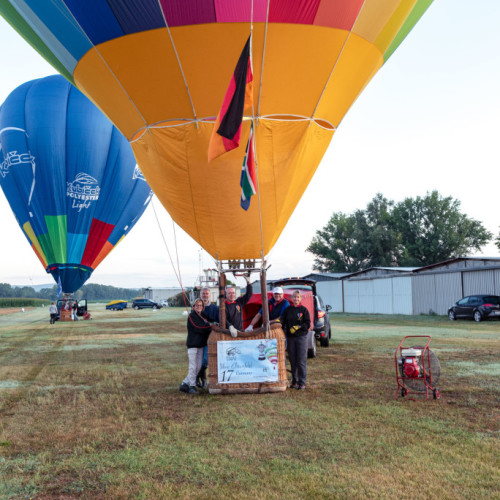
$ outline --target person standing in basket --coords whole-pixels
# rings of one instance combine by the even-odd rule
[[[74,321],[78,321],[78,315],[77,317],[78,308],[78,304],[76,300],[75,300],[71,308],[72,320]]]
[[[284,298],[284,292],[282,287],[273,287],[273,297],[268,301],[269,313],[269,318],[270,322],[277,322],[280,318],[284,311],[290,304],[287,299]],[[263,312],[262,308],[260,310],[252,320],[249,326],[245,330],[245,332],[249,332],[253,331],[254,327],[260,320]]]
[[[245,295],[236,299],[236,289],[232,286],[226,288],[226,298],[225,302],[226,320],[226,326],[230,331],[232,337],[237,337],[237,330],[241,331],[243,328],[243,318],[242,309],[248,302],[252,296],[253,292],[253,289],[248,276],[244,276],[247,283]]]
[[[198,394],[196,387],[196,377],[202,365],[203,354],[204,348],[207,344],[208,337],[211,331],[211,326],[207,321],[203,315],[204,304],[202,299],[199,298],[194,301],[192,310],[188,317],[187,324],[187,331],[188,331],[186,343],[189,363],[188,374],[180,386],[179,391],[191,394]]]
[[[282,326],[286,336],[288,355],[291,367],[292,375],[292,383],[291,387],[295,389],[305,389],[306,385],[307,367],[307,337],[310,326],[310,316],[308,311],[301,303],[301,294],[299,290],[295,290],[292,295],[293,303],[289,307],[285,309],[280,318]]]

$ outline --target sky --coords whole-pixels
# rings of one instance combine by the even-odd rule
[[[334,212],[350,213],[358,209],[364,209],[377,193],[397,202],[409,197],[424,196],[432,190],[461,201],[461,211],[479,222],[496,236],[500,232],[499,183],[497,179],[500,163],[500,2],[496,0],[435,0],[428,10],[389,60],[375,76],[348,112],[336,133],[315,175],[278,241],[268,256],[268,280],[311,273],[315,256],[305,251],[317,231],[325,225]],[[142,217],[126,238],[113,250],[94,272],[88,282],[129,288],[179,286],[178,275],[184,287],[192,287],[202,269],[216,267],[213,258],[173,222],[158,200],[154,199]],[[0,189],[0,282],[27,286],[53,283],[25,239],[3,194]],[[27,81],[57,73],[0,17],[0,67],[0,103],[18,86]],[[498,249],[491,243],[474,256],[500,257]]]

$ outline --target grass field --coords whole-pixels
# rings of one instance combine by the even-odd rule
[[[500,322],[450,322],[447,318],[352,315],[332,315],[333,342],[329,348],[318,348],[318,357],[308,362],[308,389],[263,395],[189,396],[177,391],[187,369],[185,317],[180,309],[166,308],[159,311],[104,311],[104,304],[92,306],[93,320],[49,325],[47,308],[4,311],[0,318],[0,499],[139,498],[318,499],[500,499],[499,407],[500,383]],[[426,402],[396,398],[394,351],[404,335],[432,335],[431,347],[441,362],[440,399]]]

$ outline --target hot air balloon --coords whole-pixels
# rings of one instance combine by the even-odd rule
[[[216,259],[260,259],[266,256],[277,240],[313,175],[334,133],[350,106],[424,13],[432,0],[135,0],[81,2],[77,0],[5,0],[0,3],[0,12],[40,53],[98,105],[130,141],[145,177],[174,220]],[[214,124],[240,53],[250,34],[253,75],[253,107],[243,121],[242,138],[248,137],[251,122],[254,126],[258,198],[246,211],[240,208],[240,180],[245,148],[241,146],[207,163],[207,151]]]
[[[127,234],[143,213],[151,197],[151,191],[137,165],[129,143],[96,106],[62,76],[58,75],[24,83],[11,93],[0,108],[0,184],[20,226],[46,271],[51,274],[65,293],[72,293],[80,288],[99,264],[122,238]]]

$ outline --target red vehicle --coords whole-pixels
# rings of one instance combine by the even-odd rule
[[[296,280],[292,282],[289,280],[284,280],[274,283],[274,286],[282,286],[284,289],[284,298],[288,300],[291,304],[293,303],[292,296],[293,292],[297,289],[301,291],[302,299],[302,303],[308,310],[310,315],[311,321],[310,329],[308,333],[308,357],[312,358],[316,357],[316,340],[314,327],[315,309],[314,305],[315,299],[313,292],[311,288],[307,288],[302,284],[294,284]],[[262,306],[261,293],[253,295],[250,300],[243,309],[243,328],[248,327],[252,319],[259,311]],[[254,327],[259,329],[262,325],[262,321],[259,321]],[[273,295],[271,291],[267,291],[268,301]],[[308,281],[306,280],[298,280],[301,281]]]

